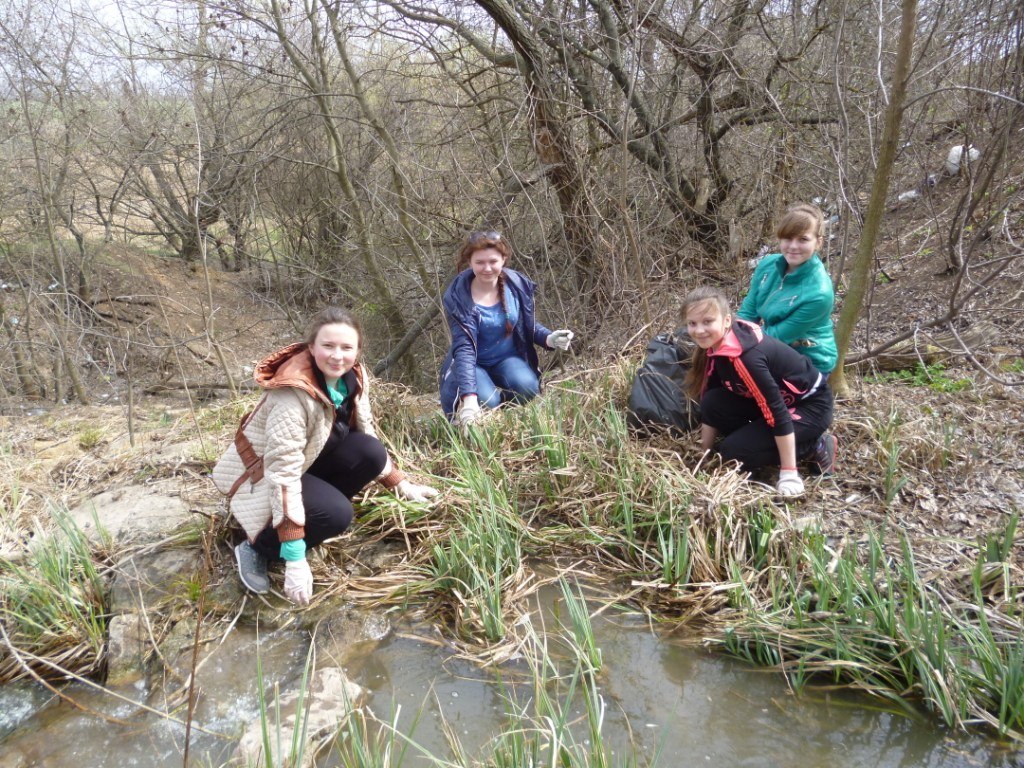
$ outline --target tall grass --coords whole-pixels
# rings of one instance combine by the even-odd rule
[[[705,630],[723,649],[757,663],[781,666],[797,687],[819,680],[859,687],[897,700],[918,699],[953,727],[987,720],[1008,733],[1022,730],[1019,683],[1011,665],[1020,658],[1020,614],[1005,618],[986,634],[980,616],[994,611],[982,603],[969,610],[920,572],[913,546],[905,540],[894,550],[872,533],[859,545],[833,545],[816,529],[795,530],[785,508],[778,507],[729,468],[691,469],[698,463],[679,441],[636,442],[627,432],[612,379],[582,385],[568,381],[560,391],[521,408],[507,410],[477,428],[468,440],[453,433],[440,459],[466,498],[451,522],[453,534],[432,549],[433,578],[451,577],[442,585],[476,616],[489,616],[478,636],[494,640],[514,624],[515,602],[507,600],[511,562],[570,555],[603,578],[616,573],[648,588],[632,588],[629,599],[655,615],[704,617],[712,622]],[[908,479],[897,414],[888,414],[875,425],[884,506],[893,506]],[[1005,563],[1017,537],[1014,516],[1004,529],[979,542],[979,582],[992,589],[1000,573],[1003,594],[1015,594]],[[590,648],[580,626],[567,620],[565,634],[573,636],[583,668],[597,669],[598,648]],[[566,609],[578,603],[566,596]]]
[[[106,635],[102,579],[93,560],[89,541],[64,509],[53,507],[50,512],[56,530],[46,532],[37,522],[36,531],[38,543],[21,563],[0,558],[0,618],[10,642],[18,651],[45,658],[55,665],[83,673],[95,672],[101,666]],[[17,659],[7,656],[0,663],[0,680],[6,681],[24,676],[27,672]],[[40,671],[53,668],[48,665]]]
[[[898,414],[894,410],[884,421],[876,425],[877,438],[880,461],[882,468],[882,485],[884,502],[887,507],[892,505],[899,493],[908,481],[908,477],[901,470],[901,458],[903,451],[903,447],[899,439],[899,431],[901,420]]]
[[[448,754],[433,754],[415,741],[415,725],[402,734],[398,729],[398,710],[387,720],[378,720],[367,710],[356,711],[336,741],[336,754],[340,763],[348,768],[401,768],[407,761],[446,768],[529,768],[533,766],[557,766],[561,768],[610,768],[614,766],[656,766],[659,760],[657,752],[650,758],[642,756],[642,750],[635,744],[612,746],[606,735],[606,703],[599,691],[594,676],[586,664],[575,663],[567,675],[558,674],[556,661],[546,655],[531,660],[532,678],[527,681],[525,688],[504,686],[499,677],[496,682],[504,691],[506,718],[500,729],[473,753],[462,745],[457,729],[446,722],[441,711],[442,726],[448,742]],[[531,646],[542,650],[547,644],[536,637]]]
[[[825,676],[891,698],[916,694],[949,725],[958,727],[987,721],[1004,733],[1022,734],[1024,727],[1024,674],[1020,673],[1024,650],[1017,623],[1000,616],[1004,632],[991,631],[992,613],[981,598],[981,568],[976,569],[976,605],[953,607],[918,570],[911,544],[904,538],[898,559],[886,555],[879,537],[869,536],[866,555],[861,559],[853,549],[839,554],[828,551],[820,539],[807,542],[785,578],[767,582],[773,591],[770,602],[762,603],[748,590],[743,615],[726,633],[720,642],[727,651],[754,662],[783,665],[797,685]]]
[[[454,601],[458,634],[467,640],[477,635],[490,644],[504,640],[508,632],[507,620],[516,596],[516,586],[524,577],[523,549],[524,525],[511,508],[500,463],[491,455],[490,459],[465,447],[455,446],[450,453],[460,476],[459,484],[467,500],[466,506],[458,511],[448,530],[433,541],[426,569],[432,582],[429,589]],[[487,445],[486,433],[480,433],[478,444]]]
[[[602,652],[597,643],[586,600],[583,596],[578,584],[572,587],[567,580],[561,577],[559,584],[568,621],[562,623],[565,637],[572,639],[572,650],[580,669],[591,674],[596,674],[601,671],[603,664]]]

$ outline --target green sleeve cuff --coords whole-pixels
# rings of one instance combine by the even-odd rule
[[[280,544],[280,557],[286,561],[299,561],[305,559],[306,550],[306,546],[303,539],[284,542]]]

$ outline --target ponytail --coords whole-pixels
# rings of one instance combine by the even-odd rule
[[[508,310],[505,292],[505,275],[503,270],[498,276],[497,281],[497,288],[501,307],[505,317],[505,333],[506,337],[511,336],[514,330]]]
[[[691,400],[699,402],[702,396],[708,369],[708,357],[707,350],[695,346],[691,358],[691,366],[685,377],[684,382],[687,393]]]

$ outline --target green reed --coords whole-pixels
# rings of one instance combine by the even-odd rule
[[[982,698],[985,710],[995,716],[997,729],[1002,735],[1015,734],[1018,739],[1024,739],[1024,639],[1019,632],[1006,632],[1007,627],[1011,628],[1021,619],[1021,609],[998,612],[988,607],[989,601],[985,599],[985,590],[989,580],[984,553],[972,573],[972,587],[975,603],[956,619],[957,634],[963,641],[970,664],[962,671],[966,684]],[[1011,520],[1009,527],[1015,526],[1015,521]]]
[[[428,764],[440,765],[451,764],[440,760],[416,744],[413,738],[422,710],[417,715],[404,735],[399,729],[398,721],[401,710],[401,705],[395,707],[392,719],[385,723],[376,722],[365,709],[358,709],[351,714],[342,730],[335,739],[335,751],[341,765],[347,768],[396,768],[403,765],[411,753],[417,754],[422,760],[416,764],[422,765],[424,757]]]
[[[1019,617],[1003,621],[1002,632],[992,631],[987,609],[953,609],[918,570],[913,549],[904,538],[899,559],[886,556],[880,539],[871,535],[861,556],[852,549],[841,554],[831,551],[818,536],[805,538],[802,556],[794,560],[785,578],[776,573],[764,583],[773,593],[766,604],[748,587],[738,588],[735,604],[743,610],[742,617],[726,629],[720,643],[728,652],[755,663],[782,666],[797,687],[824,675],[836,682],[846,682],[897,701],[908,694],[916,695],[951,727],[994,719],[1001,733],[1024,732],[1024,644],[1019,635]],[[976,570],[977,605],[983,607],[981,563]]]
[[[315,646],[311,643],[308,650],[294,705],[294,721],[290,739],[286,739],[283,726],[288,718],[288,713],[282,711],[281,694],[278,683],[273,684],[273,702],[268,701],[259,640],[256,644],[256,670],[257,702],[260,730],[262,755],[255,764],[272,768],[286,768],[305,764],[306,751],[312,747],[308,731],[309,719],[309,687],[315,664]]]
[[[602,650],[597,643],[587,603],[578,584],[573,588],[566,579],[560,578],[559,585],[562,596],[562,602],[568,617],[568,622],[563,622],[562,626],[567,632],[562,636],[567,639],[571,638],[573,655],[577,658],[579,667],[589,673],[596,674],[603,668]]]
[[[1011,552],[1016,542],[1020,513],[1017,509],[1008,517],[1002,530],[987,534],[980,546],[984,561],[990,563],[1002,563],[1008,560]]]
[[[882,482],[882,490],[884,502],[887,507],[892,505],[899,493],[909,480],[901,468],[901,459],[903,448],[898,437],[898,433],[901,422],[899,415],[893,411],[884,422],[877,424],[876,431],[876,438],[878,442],[883,475]]]
[[[773,537],[777,530],[778,522],[774,511],[766,505],[762,504],[752,509],[748,515],[747,539],[749,543],[750,565],[755,568],[760,568],[766,563]]]
[[[521,520],[511,511],[502,469],[496,461],[482,461],[467,448],[454,448],[451,455],[460,473],[459,483],[467,498],[468,508],[458,511],[446,535],[437,538],[431,546],[427,570],[432,581],[432,590],[455,599],[463,635],[468,638],[478,633],[491,643],[503,639],[507,633],[506,614],[515,580],[522,570],[524,529]]]
[[[93,560],[89,541],[65,510],[55,507],[50,510],[55,530],[47,533],[37,525],[36,538],[39,543],[31,549],[23,563],[0,559],[0,618],[13,645],[33,655],[55,659],[80,671],[89,672],[100,668],[106,636],[106,622],[103,599],[104,588],[101,576]],[[20,676],[21,671],[13,671],[11,676]]]
[[[522,562],[522,534],[508,516],[490,505],[483,505],[455,521],[452,534],[432,546],[429,570],[436,591],[454,596],[460,604],[460,612],[465,627],[471,628],[470,635],[479,627],[487,641],[499,641],[506,635],[505,610],[506,593],[505,581],[517,572]]]
[[[689,524],[688,517],[657,526],[657,550],[660,561],[660,567],[663,580],[671,585],[684,584],[689,582],[692,570],[688,532]]]
[[[562,647],[562,643],[549,643],[550,638],[533,635],[524,661],[530,669],[527,678],[516,681],[496,672],[493,683],[505,700],[505,717],[500,729],[472,753],[461,742],[458,729],[446,721],[444,711],[438,711],[447,744],[446,754],[435,754],[415,741],[415,728],[423,713],[422,708],[403,733],[398,727],[400,707],[394,707],[388,719],[378,719],[366,708],[354,712],[335,741],[335,755],[345,768],[400,768],[407,763],[445,768],[524,768],[550,766],[561,768],[652,768],[658,764],[658,753],[648,759],[636,743],[610,745],[606,736],[607,704],[599,692],[592,664],[573,651],[568,658],[549,655],[548,646]],[[575,619],[589,625],[584,602],[576,590],[563,582],[562,593],[567,605],[584,606]],[[563,674],[558,667],[568,665],[569,671]]]
[[[558,766],[562,768],[609,768],[613,766],[654,766],[658,758],[642,758],[639,748],[632,746],[619,756],[606,742],[605,731],[607,704],[599,692],[593,675],[583,666],[577,665],[567,677],[554,677],[550,672],[552,664],[535,662],[532,667],[534,674],[530,694],[526,697],[506,693],[508,722],[481,752],[482,758],[471,764],[492,768],[523,768],[527,766]]]

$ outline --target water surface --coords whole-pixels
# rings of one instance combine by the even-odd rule
[[[886,701],[814,687],[795,695],[778,672],[757,669],[657,634],[641,619],[619,614],[595,621],[595,630],[605,663],[597,683],[606,708],[603,742],[620,758],[634,748],[660,765],[771,766],[876,766],[880,768],[961,768],[967,766],[1024,766],[1024,752],[980,735],[949,734],[930,716],[912,717],[892,711]],[[505,723],[511,700],[529,711],[534,690],[526,663],[513,662],[500,669],[484,669],[454,656],[448,647],[417,639],[417,632],[436,640],[437,634],[424,627],[400,627],[380,644],[358,643],[344,663],[350,677],[369,691],[368,705],[381,720],[393,720],[423,748],[438,756],[449,754],[441,719],[456,733],[468,755],[484,757],[490,740]],[[89,713],[60,701],[37,685],[19,684],[0,689],[0,766],[182,766],[184,727],[77,683],[66,689]],[[219,647],[205,649],[211,656],[198,675],[200,689],[191,752],[191,765],[219,765],[229,757],[244,727],[258,718],[255,629],[238,626]],[[267,687],[290,688],[301,675],[310,639],[300,631],[281,631],[261,636],[260,651]],[[160,710],[170,706],[161,686],[149,681],[119,692]],[[586,735],[582,701],[569,703],[581,741]],[[319,765],[338,765],[337,755],[325,755]],[[412,753],[404,765],[427,765]],[[125,726],[108,722],[97,713],[126,722]],[[546,627],[554,626],[549,609],[544,610]]]

